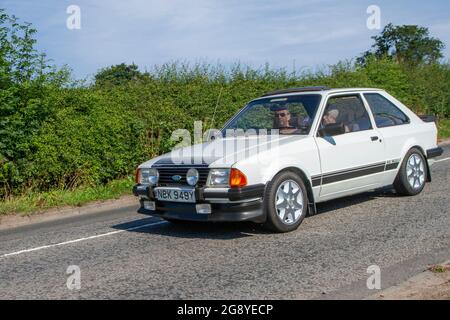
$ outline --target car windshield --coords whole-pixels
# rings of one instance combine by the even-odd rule
[[[321,99],[321,95],[315,94],[305,94],[286,97],[261,99],[253,101],[249,104],[228,123],[222,130],[223,134],[228,134],[229,130],[233,131],[238,130],[246,131],[251,130],[258,132],[264,130],[269,134],[298,134],[305,135],[309,133]]]

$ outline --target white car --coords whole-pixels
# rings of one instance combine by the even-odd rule
[[[393,185],[398,195],[416,195],[422,191],[426,182],[431,181],[430,166],[436,157],[442,154],[442,149],[437,146],[437,129],[432,116],[419,117],[399,101],[383,90],[358,88],[348,89],[330,89],[326,87],[303,87],[270,92],[250,102],[231,119],[227,122],[222,130],[208,133],[208,141],[201,144],[180,148],[141,164],[137,170],[133,193],[139,197],[141,206],[138,212],[163,218],[173,222],[183,220],[206,221],[251,221],[265,224],[271,229],[278,232],[288,232],[296,229],[307,214],[315,214],[317,203]]]

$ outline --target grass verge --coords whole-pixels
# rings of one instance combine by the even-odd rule
[[[449,271],[450,271],[450,264],[447,264],[443,265],[435,265],[427,269],[434,273],[443,273]]]
[[[80,206],[89,202],[101,200],[116,199],[124,195],[131,194],[131,190],[134,183],[134,177],[130,177],[112,181],[105,185],[89,187],[82,187],[72,190],[55,190],[47,192],[37,192],[0,202],[0,215],[11,214],[17,214],[28,215],[32,213],[55,207],[70,206]]]

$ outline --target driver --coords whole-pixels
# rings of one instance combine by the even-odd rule
[[[278,129],[280,134],[286,134],[295,133],[299,131],[298,129],[292,126],[291,126],[290,122],[291,118],[291,114],[286,106],[281,106],[274,110],[274,118],[275,128]]]

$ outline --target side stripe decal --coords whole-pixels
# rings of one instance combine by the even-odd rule
[[[386,168],[385,171],[387,171],[392,170],[397,168],[399,163],[397,162],[398,163],[394,163],[386,164]]]
[[[382,162],[370,165],[339,171],[329,173],[321,175],[312,176],[312,187],[314,187],[327,184],[346,180],[364,176],[382,172],[396,169],[399,165],[399,161],[395,162],[389,161],[387,162]]]

